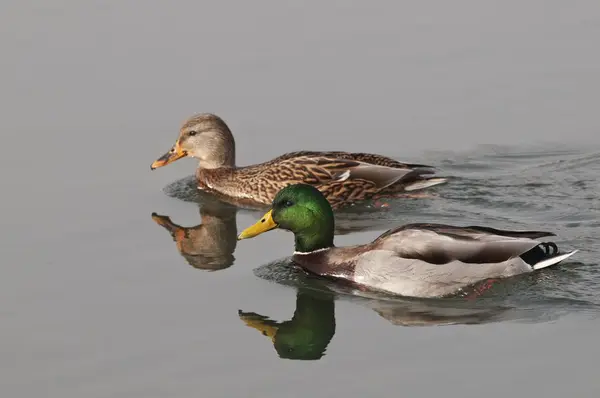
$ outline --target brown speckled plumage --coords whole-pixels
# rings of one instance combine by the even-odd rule
[[[446,178],[432,178],[433,173],[431,166],[403,163],[380,155],[365,153],[302,151],[288,153],[263,163],[242,167],[235,166],[235,144],[230,130],[222,119],[212,114],[201,114],[191,118],[182,125],[177,143],[173,150],[177,149],[186,156],[199,158],[199,166],[196,173],[199,188],[212,193],[224,199],[233,199],[236,203],[257,207],[270,205],[277,192],[287,185],[301,182],[315,186],[324,194],[334,209],[355,201],[375,198],[382,195],[399,194],[440,184],[446,182]]]

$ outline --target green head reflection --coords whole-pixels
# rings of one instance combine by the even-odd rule
[[[330,294],[311,291],[304,289],[299,289],[296,296],[296,309],[291,320],[282,322],[278,322],[271,320],[267,317],[251,312],[245,312],[239,311],[239,317],[244,321],[246,325],[259,331],[265,336],[270,338],[278,354],[281,358],[301,360],[318,360],[324,355],[325,351],[335,332],[334,298]]]

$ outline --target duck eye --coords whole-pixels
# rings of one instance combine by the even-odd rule
[[[288,200],[284,202],[283,206],[285,207],[289,207],[293,206],[294,203],[292,201]]]
[[[190,136],[195,136],[197,133],[197,131],[191,130],[193,131],[189,131],[188,134]]]

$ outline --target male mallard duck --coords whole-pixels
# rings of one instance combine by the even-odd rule
[[[324,196],[314,187],[304,184],[295,184],[285,188],[276,195],[271,208],[260,221],[245,230],[238,236],[239,240],[253,237],[275,228],[293,231],[295,239],[295,250],[292,260],[305,270],[314,274],[344,280],[362,286],[403,296],[426,297],[446,296],[457,292],[462,288],[490,278],[501,278],[529,272],[556,264],[574,254],[577,250],[564,254],[559,254],[556,244],[542,242],[537,239],[547,236],[554,236],[554,233],[539,231],[508,231],[476,226],[462,227],[438,224],[410,224],[388,230],[370,243],[349,247],[335,247],[333,242],[334,218],[332,209]]]
[[[196,174],[199,188],[226,199],[233,198],[239,203],[256,206],[268,206],[273,200],[277,192],[287,185],[300,182],[313,185],[323,192],[334,208],[351,201],[374,198],[378,195],[397,194],[423,189],[446,182],[447,178],[432,178],[433,171],[431,166],[415,164],[407,164],[379,155],[364,153],[301,151],[286,154],[264,163],[242,167],[235,166],[235,143],[232,133],[224,121],[214,114],[200,114],[189,119],[182,125],[178,139],[172,149],[152,163],[151,169],[155,169],[187,156],[199,159],[199,164]]]

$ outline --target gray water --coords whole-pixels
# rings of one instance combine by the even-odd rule
[[[324,2],[237,1],[120,2],[58,0],[53,2],[5,2],[0,8],[1,165],[0,392],[3,397],[274,397],[405,396],[500,397],[509,396],[596,397],[600,389],[597,371],[600,295],[599,243],[600,101],[600,4],[596,1],[534,1]],[[436,198],[392,202],[380,212],[364,204],[339,217],[338,246],[362,242],[401,222],[433,221],[555,231],[560,247],[582,249],[570,262],[557,268],[497,284],[480,296],[427,301],[369,297],[308,278],[284,265],[292,249],[292,235],[278,230],[248,241],[231,241],[236,232],[254,222],[259,213],[223,207],[189,188],[195,162],[186,159],[151,173],[149,164],[173,145],[180,122],[195,112],[217,112],[234,131],[239,165],[267,160],[288,151],[304,149],[367,151],[438,166],[440,174],[456,177],[451,184],[435,189]],[[189,229],[201,223],[208,225],[193,232],[172,226],[180,248],[153,212]],[[246,324],[244,320],[279,328],[274,342]],[[285,357],[314,357],[310,360],[281,359]]]

